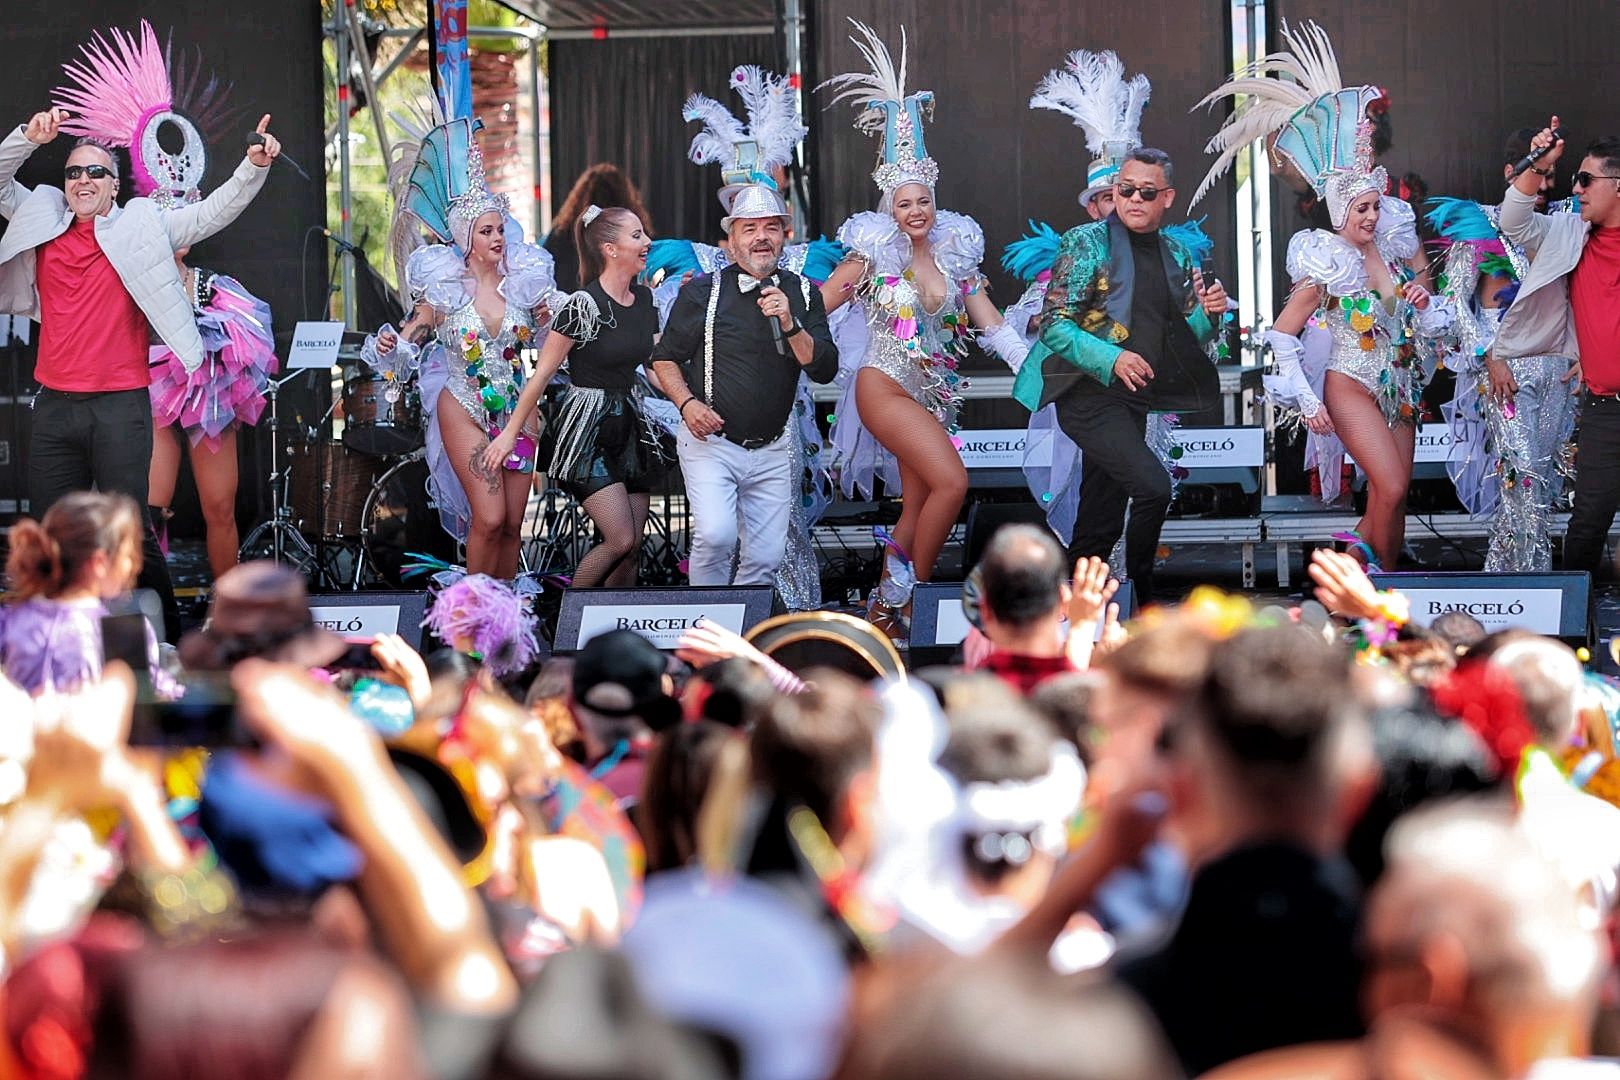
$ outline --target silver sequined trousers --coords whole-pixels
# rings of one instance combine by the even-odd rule
[[[784,558],[774,576],[774,585],[789,611],[805,611],[818,609],[822,603],[819,561],[814,547],[808,509],[798,491],[799,486],[796,481]],[[803,437],[796,422],[792,426],[792,474],[796,480],[804,474],[806,457]]]
[[[1511,419],[1495,408],[1486,410],[1486,424],[1496,457],[1518,464],[1517,483],[1503,485],[1493,520],[1485,570],[1501,572],[1545,572],[1551,570],[1551,547],[1548,535],[1548,517],[1563,489],[1564,477],[1560,468],[1562,447],[1571,434],[1577,402],[1563,378],[1570,365],[1566,357],[1540,356],[1512,359],[1508,363],[1519,389],[1514,400],[1515,412]]]

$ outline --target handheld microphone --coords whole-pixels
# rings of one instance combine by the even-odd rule
[[[310,178],[307,172],[288,154],[283,150],[277,156],[277,160],[283,161],[297,172],[301,178],[308,182]],[[263,146],[265,142],[264,135],[257,131],[249,133],[247,141],[250,146]]]
[[[1546,147],[1535,149],[1515,163],[1508,177],[1509,182],[1516,179],[1548,153],[1557,142],[1565,140],[1565,131],[1560,127],[1551,132],[1555,142]]]
[[[766,317],[769,325],[774,346],[779,356],[786,356],[786,350],[782,331],[777,317],[767,315]]]

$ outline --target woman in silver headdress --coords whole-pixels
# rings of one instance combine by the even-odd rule
[[[396,163],[395,255],[402,262],[401,285],[413,309],[400,330],[385,325],[364,347],[363,356],[376,367],[397,377],[420,365],[423,408],[430,413],[428,433],[429,484],[446,530],[466,544],[466,570],[510,580],[518,570],[521,525],[532,483],[539,433],[524,429],[493,468],[486,453],[512,417],[525,377],[520,352],[539,345],[555,290],[551,255],[523,240],[521,227],[509,216],[506,198],[489,190],[475,136],[480,122],[466,117],[437,126],[424,137],[418,152]],[[423,228],[439,241],[419,247]]]
[[[1282,33],[1293,51],[1266,56],[1205,98],[1207,104],[1228,96],[1248,99],[1211,141],[1209,148],[1221,154],[1193,200],[1201,196],[1244,148],[1260,137],[1272,136],[1273,168],[1293,167],[1326,204],[1333,229],[1298,232],[1290,241],[1285,262],[1294,287],[1267,337],[1277,370],[1264,381],[1273,403],[1304,419],[1326,501],[1337,495],[1342,457],[1347,449],[1367,476],[1366,509],[1354,532],[1336,534],[1367,565],[1394,567],[1403,546],[1406,492],[1411,476],[1421,393],[1451,319],[1450,302],[1432,295],[1418,279],[1420,250],[1413,208],[1401,199],[1386,196],[1387,173],[1372,163],[1372,123],[1367,110],[1385,97],[1377,86],[1344,87],[1327,34],[1312,23],[1295,32],[1285,26]]]
[[[1028,348],[991,302],[979,267],[984,255],[984,232],[971,217],[935,208],[938,164],[926,154],[922,123],[933,107],[930,91],[907,94],[904,84],[907,52],[902,31],[902,58],[897,71],[885,45],[868,26],[854,22],[859,37],[852,38],[872,70],[838,76],[823,85],[839,91],[833,102],[852,98],[862,110],[856,126],[882,135],[882,157],[873,177],[883,195],[877,212],[857,212],[839,229],[838,240],[849,249],[849,257],[823,288],[829,311],[846,300],[858,307],[863,319],[846,318],[834,326],[842,368],[856,370],[846,381],[832,433],[843,490],[870,498],[875,479],[882,477],[886,490],[902,494],[902,513],[892,532],[877,532],[887,551],[883,577],[869,604],[868,617],[893,636],[904,636],[913,584],[931,579],[934,565],[965,498],[969,481],[955,441],[961,396],[968,383],[956,371],[978,326],[980,342],[1016,367]]]

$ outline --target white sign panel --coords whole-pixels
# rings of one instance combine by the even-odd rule
[[[1174,464],[1187,469],[1245,467],[1259,467],[1265,464],[1265,433],[1263,428],[1181,428],[1172,428],[1171,437],[1183,450],[1182,456],[1174,460]]]
[[[299,321],[296,326],[286,365],[288,369],[311,368],[330,368],[336,364],[345,324],[341,322]]]
[[[1448,611],[1461,610],[1477,619],[1489,633],[1515,626],[1554,637],[1560,634],[1563,591],[1556,588],[1473,589],[1469,588],[1400,588],[1400,592],[1410,601],[1412,621],[1421,626],[1427,626],[1436,618]]]
[[[1423,424],[1418,427],[1414,455],[1414,463],[1444,463],[1452,459],[1453,455],[1461,452],[1455,442],[1450,426],[1445,423],[1436,422]],[[1354,458],[1347,454],[1346,459],[1354,462]],[[1361,467],[1357,464],[1358,472]]]
[[[310,611],[315,624],[351,640],[371,640],[384,633],[399,633],[400,606],[383,604],[360,606],[335,605],[329,606],[311,606]]]
[[[739,634],[743,632],[747,605],[739,603],[709,604],[693,603],[660,605],[648,604],[604,604],[587,606],[581,612],[577,644],[580,648],[589,640],[601,634],[618,629],[630,629],[645,637],[661,649],[674,649],[683,633],[701,619],[707,618],[720,626]]]
[[[970,629],[970,624],[966,618],[962,602],[959,598],[941,600],[937,607],[936,622],[935,644],[941,646],[958,644],[965,640]],[[1102,623],[1098,622],[1093,639],[1100,640],[1102,629]]]
[[[1023,467],[1027,433],[1025,428],[991,429],[963,430],[957,434],[961,441],[960,456],[967,469],[1017,469]]]

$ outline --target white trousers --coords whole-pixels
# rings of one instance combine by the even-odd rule
[[[787,433],[764,447],[748,451],[719,435],[700,440],[683,425],[677,432],[677,448],[691,511],[692,531],[688,581],[693,585],[729,585],[734,553],[740,545],[735,584],[769,584],[782,561],[787,540],[794,486],[792,447]]]

